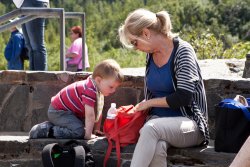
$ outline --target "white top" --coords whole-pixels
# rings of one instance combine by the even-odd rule
[[[14,3],[17,8],[20,8],[23,3],[24,0],[13,0]]]
[[[14,3],[17,8],[20,8],[22,5],[24,1],[25,0],[13,0]],[[48,2],[49,4],[49,0],[38,0],[36,1],[44,2]]]
[[[49,0],[36,0],[39,1],[44,2],[48,2],[49,4]]]

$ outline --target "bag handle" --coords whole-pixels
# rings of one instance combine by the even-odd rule
[[[106,152],[106,154],[104,160],[103,167],[106,167],[107,162],[110,156],[113,147],[112,138],[115,142],[116,151],[117,159],[117,167],[120,167],[120,140],[119,135],[124,129],[129,127],[132,126],[132,123],[129,123],[125,125],[118,130],[118,124],[119,116],[117,116],[114,121],[114,128],[111,134],[107,137],[108,143],[108,148]],[[134,113],[133,119],[129,121],[132,122],[134,121],[145,114],[147,113]],[[143,111],[138,111],[141,112]]]
[[[223,104],[231,104],[236,106],[240,108],[243,112],[246,118],[250,121],[250,113],[246,106],[245,106],[241,103],[232,99],[224,99],[223,101],[219,103],[219,106],[223,106]]]
[[[112,138],[120,134],[124,129],[129,127],[132,126],[132,123],[129,123],[125,125],[122,127],[118,129],[120,130],[115,129],[113,134],[112,132],[109,137],[109,138],[113,139]],[[135,113],[132,119],[132,120],[129,121],[132,122],[145,114],[146,113]],[[115,119],[118,121],[119,116]],[[143,111],[138,111],[141,112]],[[116,125],[116,122],[115,123]]]
[[[114,140],[116,149],[117,161],[117,167],[120,167],[120,146],[119,133],[113,133],[112,138],[111,136],[107,137],[108,143],[108,148],[106,152],[106,154],[104,160],[103,167],[106,167],[106,165],[112,151],[113,146],[112,139]],[[114,121],[114,131],[117,132],[118,132],[118,118],[116,117]],[[118,135],[113,135],[116,134]]]
[[[74,167],[80,167],[78,166],[85,167],[85,151],[83,147],[84,146],[79,146],[81,145],[73,147],[75,152],[75,156]]]
[[[43,166],[48,167],[54,167],[53,161],[51,156],[51,152],[54,146],[59,145],[56,143],[51,143],[53,144],[49,144],[44,147],[42,151],[42,158]]]
[[[117,134],[116,137],[115,141],[116,147],[117,162],[117,167],[120,167],[120,141],[119,134]],[[115,122],[115,128],[117,132],[118,130],[118,118]]]

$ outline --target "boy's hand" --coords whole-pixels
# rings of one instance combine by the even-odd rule
[[[98,137],[99,136],[97,136],[93,134],[92,133],[90,137],[86,136],[83,138],[86,140],[94,139]]]
[[[99,137],[94,134],[91,134],[91,139],[94,139]]]
[[[102,131],[98,130],[95,130],[94,133],[96,136],[104,136],[105,135]]]

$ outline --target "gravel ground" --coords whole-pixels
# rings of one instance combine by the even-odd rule
[[[207,59],[205,60],[198,60],[198,62],[200,66],[203,78],[242,78],[243,73],[245,64],[245,59]],[[145,67],[140,67],[142,68],[124,68],[123,71],[125,75],[142,76],[144,76]]]

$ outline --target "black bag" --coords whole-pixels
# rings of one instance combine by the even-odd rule
[[[24,46],[21,52],[20,56],[23,61],[25,60],[29,60],[28,49],[28,48]]]
[[[43,149],[42,153],[42,157],[43,165],[45,167],[64,167],[62,166],[69,167],[85,167],[85,151],[83,146],[79,144],[80,143],[74,140],[69,140],[71,141],[67,142],[63,145],[59,145],[58,143],[54,143],[46,145]]]
[[[231,99],[226,99],[214,107],[216,112],[215,115],[215,151],[220,152],[237,153],[240,149],[243,144],[250,134],[250,108],[244,106],[240,103]],[[250,99],[247,99],[248,103],[249,105],[250,103]]]

